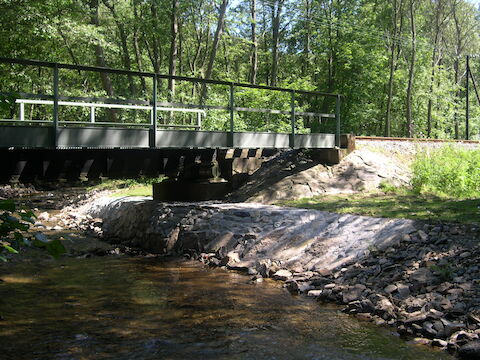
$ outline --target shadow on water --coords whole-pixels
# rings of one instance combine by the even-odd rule
[[[321,306],[309,299],[291,296],[276,284],[268,283],[253,285],[248,283],[248,278],[240,274],[204,268],[201,264],[181,261],[163,261],[153,258],[111,258],[71,259],[41,267],[30,264],[19,264],[13,273],[0,275],[1,314],[4,319],[0,323],[0,346],[2,359],[53,359],[57,360],[90,359],[340,359],[451,359],[448,355],[413,346],[390,334],[388,329],[382,329],[339,313],[337,308]]]

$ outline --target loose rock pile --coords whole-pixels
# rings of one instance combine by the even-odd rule
[[[29,196],[36,193],[36,189],[33,186],[20,183],[19,184],[15,186],[9,185],[1,185],[0,188],[0,200],[5,199],[9,199],[16,198],[24,196]]]
[[[289,200],[325,194],[346,193],[373,190],[379,187],[382,182],[387,182],[399,186],[408,184],[410,177],[410,172],[393,159],[379,152],[375,152],[365,149],[355,151],[342,160],[339,164],[331,166],[321,164],[310,158],[308,150],[293,150],[280,153],[263,164],[261,168],[248,178],[247,183],[228,196],[227,200],[234,202],[254,202],[268,204],[281,200]]]
[[[480,250],[478,246],[479,232],[477,228],[469,226],[435,225],[426,225],[414,235],[404,235],[404,241],[394,245],[385,251],[373,251],[370,256],[362,260],[320,276],[311,273],[294,275],[287,281],[286,286],[293,292],[301,292],[324,301],[331,301],[346,305],[345,312],[373,321],[378,324],[387,324],[396,326],[400,334],[406,334],[422,338],[419,342],[427,343],[454,351],[461,349],[463,345],[478,339],[480,334],[480,290],[478,284],[480,277],[480,268],[477,261],[480,256]],[[472,353],[472,343],[465,349]]]

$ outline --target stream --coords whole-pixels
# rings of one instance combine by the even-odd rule
[[[0,358],[4,360],[41,359],[67,360],[106,359],[321,359],[327,360],[372,359],[453,359],[448,354],[425,347],[412,345],[392,333],[392,329],[382,328],[339,312],[339,307],[324,305],[305,297],[291,295],[274,281],[252,284],[247,276],[234,272],[209,268],[197,262],[150,257],[108,256],[85,258],[64,258],[59,261],[21,262],[0,273]]]

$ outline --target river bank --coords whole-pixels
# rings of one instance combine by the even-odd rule
[[[480,293],[478,283],[480,276],[478,240],[480,236],[479,229],[472,225],[433,224],[401,219],[384,219],[246,203],[232,204],[209,203],[175,204],[157,203],[144,198],[127,198],[123,199],[101,199],[81,209],[97,221],[97,233],[106,239],[125,246],[140,247],[152,252],[181,254],[198,259],[207,264],[247,272],[253,282],[260,282],[265,278],[280,279],[291,292],[304,294],[319,300],[344,305],[346,312],[381,325],[394,326],[399,333],[416,337],[416,341],[445,349],[459,354],[464,358],[478,358],[478,339],[480,332]]]
[[[178,255],[196,259],[210,266],[242,271],[250,276],[250,282],[258,284],[269,278],[281,281],[290,292],[304,295],[322,302],[336,303],[344,307],[345,312],[376,324],[394,327],[399,334],[415,338],[416,342],[457,353],[463,358],[479,359],[480,308],[479,225],[453,224],[434,220],[427,222],[330,213],[320,211],[277,207],[268,204],[277,196],[288,198],[319,193],[352,192],[378,187],[385,179],[407,183],[408,175],[397,159],[379,157],[381,153],[397,151],[388,143],[372,154],[368,149],[353,153],[334,169],[317,163],[302,152],[289,152],[265,164],[237,193],[243,196],[229,199],[238,203],[207,202],[203,203],[157,203],[148,198],[111,198],[109,192],[87,192],[80,188],[78,192],[63,194],[59,191],[46,192],[39,200],[26,189],[22,190],[28,207],[34,209],[37,203],[54,210],[47,213],[38,208],[39,221],[36,228],[72,236],[71,229],[80,234],[87,234],[89,239],[81,249],[82,241],[67,241],[68,256],[83,257],[124,253],[145,254],[149,253]],[[1,197],[15,197],[15,189],[6,189]],[[403,154],[416,151],[414,147],[396,149]],[[261,201],[266,204],[240,201]]]
[[[119,243],[108,236],[115,224],[93,216],[94,212],[115,203],[123,213],[125,200],[109,198],[107,193],[88,194],[80,189],[61,189],[41,192],[30,188],[11,193],[22,204],[27,205],[39,215],[33,230],[41,230],[51,237],[62,237],[68,252],[55,262],[42,250],[23,248],[20,255],[12,256],[7,263],[0,264],[0,296],[3,300],[0,315],[0,348],[5,359],[96,359],[102,353],[102,358],[129,359],[135,358],[152,359],[165,356],[172,359],[196,358],[237,359],[316,359],[355,360],[400,359],[404,360],[451,359],[449,355],[407,343],[388,328],[380,328],[339,312],[339,307],[320,304],[312,297],[290,296],[281,283],[257,275],[254,282],[249,275],[214,266],[216,257],[180,249],[172,252],[203,260],[210,268],[198,261],[183,260],[179,257],[156,255],[132,246],[132,242]],[[139,218],[151,215],[135,211]],[[235,216],[246,217],[238,211]]]

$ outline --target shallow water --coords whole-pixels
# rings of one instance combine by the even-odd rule
[[[340,313],[336,307],[326,307],[306,298],[292,296],[273,282],[253,285],[246,276],[217,269],[211,270],[196,262],[160,260],[156,258],[106,257],[85,259],[69,259],[49,264],[18,264],[7,274],[0,274],[0,312],[3,318],[0,322],[0,359],[79,359],[340,359],[451,359],[449,355],[424,347],[412,346],[385,329]]]

